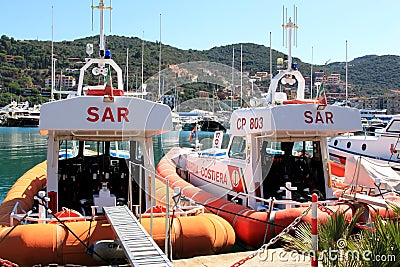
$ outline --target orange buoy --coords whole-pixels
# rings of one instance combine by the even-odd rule
[[[268,212],[257,211],[216,196],[201,189],[196,187],[182,179],[176,172],[176,166],[169,160],[168,155],[161,159],[156,169],[157,174],[161,177],[160,181],[165,182],[164,178],[168,180],[171,188],[179,187],[182,191],[182,194],[205,206],[210,211],[220,216],[230,223],[234,229],[237,236],[240,240],[252,247],[259,247],[266,240],[270,239],[278,234],[302,214],[307,207],[294,208]],[[383,208],[376,207],[372,207],[358,203],[341,203],[337,205],[326,207],[333,212],[338,211],[343,211],[347,220],[351,220],[358,207],[363,208],[364,211],[357,222],[366,222],[375,219],[377,214],[383,215],[383,217],[394,216],[393,212]],[[326,222],[331,213],[318,212],[318,221],[322,223]],[[302,218],[302,221],[311,223],[311,211],[307,215]],[[158,200],[163,196],[157,195]]]
[[[66,221],[72,222],[75,221],[85,221],[85,218],[77,211],[72,209],[64,208],[62,210],[54,214],[54,216],[60,219],[63,218],[71,218]],[[57,223],[57,221],[55,221],[51,223]]]

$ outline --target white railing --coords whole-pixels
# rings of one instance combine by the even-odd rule
[[[300,207],[307,207],[311,205],[311,200],[306,202],[300,202],[292,200],[286,200],[284,199],[280,200],[273,198],[275,197],[266,199],[261,197],[259,197],[245,193],[241,192],[235,195],[231,200],[231,201],[235,201],[237,199],[242,196],[246,198],[248,203],[250,198],[255,199],[263,202],[268,204],[268,208],[270,209],[266,212],[268,212],[272,211],[275,205],[294,205]],[[333,205],[337,204],[337,200],[327,200],[323,201],[319,201],[318,203],[323,204],[329,204]]]

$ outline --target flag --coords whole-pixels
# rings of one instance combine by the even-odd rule
[[[324,86],[322,83],[321,86],[319,88],[318,93],[317,91],[318,103],[321,104],[325,105],[327,104],[327,100],[325,92]]]
[[[195,139],[197,135],[197,125],[196,123],[193,129],[190,134],[190,137],[189,141],[192,142],[194,138]]]
[[[109,68],[106,76],[104,80],[105,89],[104,90],[106,96],[107,94],[110,98],[111,100],[113,97],[113,90],[112,83],[111,72],[110,68]]]

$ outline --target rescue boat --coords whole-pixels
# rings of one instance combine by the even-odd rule
[[[226,149],[221,148],[223,135],[216,133],[214,137],[213,148],[201,151],[190,151],[185,148],[176,148],[165,156],[160,162],[157,168],[158,174],[169,181],[171,186],[181,188],[182,194],[191,198],[225,219],[232,224],[239,239],[251,247],[257,247],[276,235],[301,215],[310,204],[312,193],[318,193],[323,204],[333,211],[340,209],[347,210],[348,218],[352,217],[357,206],[365,208],[365,215],[360,221],[374,220],[377,213],[385,215],[388,210],[380,205],[375,209],[367,205],[376,203],[340,199],[334,196],[331,175],[327,139],[343,133],[360,131],[362,129],[360,113],[356,108],[328,105],[321,94],[318,101],[305,99],[305,80],[293,61],[289,50],[287,69],[280,71],[271,81],[267,96],[267,105],[263,107],[244,108],[233,111],[230,120],[230,142]],[[278,90],[284,84],[297,85],[295,100],[288,101],[286,93]],[[298,26],[290,21],[284,27],[288,30],[289,49],[291,44],[291,30]],[[326,220],[326,213],[319,213],[320,222]],[[311,214],[301,219],[310,222]]]
[[[23,266],[58,264],[102,265],[128,262],[136,266],[141,261],[154,262],[155,255],[147,253],[150,247],[162,260],[162,266],[171,266],[170,258],[181,258],[227,252],[235,242],[235,234],[230,224],[220,217],[206,213],[201,205],[190,205],[191,200],[171,200],[175,193],[155,178],[154,156],[152,137],[172,129],[171,110],[167,105],[124,95],[121,69],[113,60],[109,51],[105,49],[103,25],[101,25],[99,58],[87,58],[81,70],[76,95],[42,105],[39,126],[40,134],[48,138],[47,160],[33,168],[17,180],[0,206],[0,257]],[[125,218],[124,215],[133,215],[132,222],[137,228],[146,230],[149,234],[140,232],[147,241],[139,243],[139,233],[135,233],[135,238],[123,239],[127,221],[122,224],[113,223],[112,216]],[[105,85],[83,86],[90,83],[83,78],[89,69],[94,76],[105,77]],[[163,213],[156,213],[156,192],[162,192],[167,206]],[[91,7],[100,9],[100,21],[103,21],[103,11],[110,8],[101,0],[99,5]],[[105,208],[124,207],[125,213],[107,214]],[[118,87],[113,89],[111,77],[113,73],[117,76]],[[89,57],[93,52],[93,45],[87,45]],[[118,147],[112,147],[117,141]]]

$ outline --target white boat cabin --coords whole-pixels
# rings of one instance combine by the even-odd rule
[[[192,184],[218,196],[230,199],[255,209],[262,208],[269,198],[283,199],[283,197],[304,202],[313,191],[318,191],[323,198],[332,198],[327,138],[346,132],[360,131],[362,128],[359,111],[355,108],[326,105],[324,101],[304,98],[305,86],[304,79],[292,60],[290,51],[291,43],[291,29],[298,27],[289,20],[288,24],[283,26],[289,30],[289,51],[287,69],[281,71],[272,79],[267,96],[268,106],[256,108],[248,108],[235,110],[230,118],[230,129],[231,139],[227,149],[216,149],[186,154],[186,165],[179,161],[178,165],[188,172],[184,175]],[[288,101],[286,93],[279,90],[280,86],[286,84],[297,86],[297,94],[295,99]]]
[[[132,210],[132,206],[142,201],[149,208],[154,202],[155,170],[152,137],[161,133],[172,130],[172,123],[171,110],[167,105],[133,97],[124,96],[122,77],[122,71],[104,50],[104,43],[100,42],[100,58],[88,58],[81,70],[76,96],[44,104],[41,108],[39,129],[41,134],[48,136],[47,171],[47,194],[49,198],[49,208],[54,212],[58,211],[65,207],[74,209],[86,215],[91,215],[91,206],[97,206],[97,212],[102,212],[102,207],[120,204],[127,204]],[[107,84],[84,87],[84,74],[92,67],[91,74],[104,76]],[[112,88],[111,73],[112,69],[117,75],[117,89]],[[143,165],[145,169],[144,174],[140,175],[142,169],[138,165]],[[89,49],[89,56],[93,51]]]
[[[327,141],[327,137],[331,137],[341,133],[360,130],[361,126],[360,116],[357,109],[344,107],[326,106],[324,110],[318,110],[318,105],[308,104],[301,104],[297,105],[282,105],[258,108],[244,109],[234,111],[231,120],[231,139],[227,149],[212,149],[187,155],[187,169],[191,183],[205,190],[218,196],[224,196],[229,199],[235,198],[237,202],[258,209],[263,203],[260,198],[267,199],[273,197],[281,199],[287,182],[291,182],[293,193],[292,200],[305,201],[312,191],[317,191],[325,198],[332,198],[332,192],[328,167],[329,162]]]

